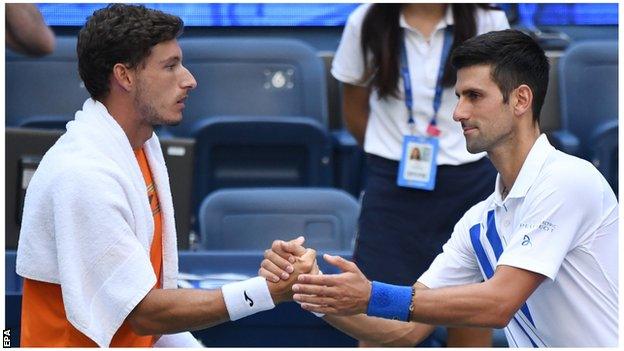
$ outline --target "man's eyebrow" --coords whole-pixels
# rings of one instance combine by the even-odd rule
[[[473,92],[483,94],[484,92],[484,91],[478,88],[466,88],[458,92],[459,91],[455,90],[455,94],[458,98],[460,95],[464,95],[468,93]]]
[[[177,62],[181,61],[181,57],[177,55],[175,56],[169,57],[160,61],[160,63]]]

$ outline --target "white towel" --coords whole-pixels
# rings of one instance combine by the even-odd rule
[[[204,346],[189,332],[182,332],[182,333],[163,335],[160,337],[154,345],[154,347],[159,348],[203,348]]]
[[[16,270],[19,275],[35,280],[60,284],[67,318],[79,330],[102,347],[109,346],[111,339],[127,316],[152,288],[156,280],[149,258],[154,226],[146,186],[133,150],[124,132],[100,102],[88,99],[72,121],[67,124],[67,131],[43,158],[28,187],[17,254]],[[163,223],[163,288],[176,288],[178,267],[176,236],[172,201],[167,173],[158,139],[154,133],[144,146],[159,198]]]

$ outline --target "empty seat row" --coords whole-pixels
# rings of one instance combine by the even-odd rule
[[[183,38],[178,41],[184,53],[184,64],[193,74],[198,82],[197,88],[191,92],[186,104],[185,117],[181,124],[167,129],[172,135],[189,136],[194,132],[195,121],[216,116],[286,116],[312,118],[327,130],[328,124],[326,86],[323,63],[311,47],[299,40],[266,38],[261,39],[229,38],[223,39],[201,38]],[[7,94],[6,125],[15,127],[36,125],[45,126],[46,121],[71,121],[75,112],[89,96],[78,74],[76,48],[77,39],[73,37],[58,37],[54,53],[41,58],[26,57],[6,50],[6,90]]]

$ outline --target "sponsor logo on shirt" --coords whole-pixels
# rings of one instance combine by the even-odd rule
[[[543,221],[539,224],[529,223],[521,223],[520,226],[521,229],[537,230],[541,230],[543,231],[552,233],[557,227],[557,225],[547,221]]]
[[[528,235],[524,235],[523,240],[521,245],[524,246],[532,246],[531,239]]]

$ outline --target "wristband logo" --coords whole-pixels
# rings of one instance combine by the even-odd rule
[[[247,294],[245,290],[244,293],[245,301],[248,301],[250,307],[252,307],[254,303],[254,302]]]

